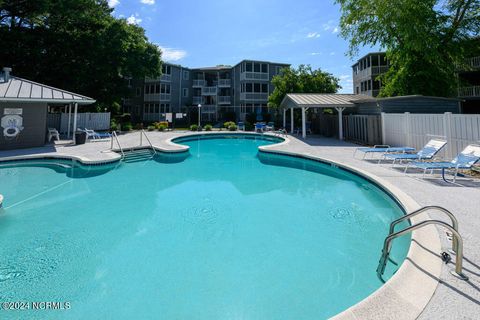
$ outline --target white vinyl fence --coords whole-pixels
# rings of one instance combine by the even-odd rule
[[[429,139],[436,137],[442,137],[447,140],[447,145],[444,151],[440,155],[450,159],[454,157],[460,152],[469,144],[475,143],[480,144],[480,115],[443,113],[445,114],[412,114],[408,113],[398,114],[392,114],[382,113],[382,143],[394,146],[411,146],[419,149],[423,147]]]
[[[96,130],[110,130],[110,113],[77,113],[77,128],[86,128]],[[68,128],[69,120],[69,113],[62,113],[60,114],[48,114],[47,119],[47,125],[50,127],[54,127],[62,133],[66,133]],[[70,120],[70,128],[73,129],[74,116],[72,112]]]

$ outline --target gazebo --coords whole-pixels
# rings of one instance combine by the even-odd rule
[[[68,106],[69,114],[68,137],[76,130],[78,106],[91,104],[96,102],[92,98],[17,77],[11,76],[11,68],[3,68],[3,72],[0,73],[0,118],[2,127],[0,129],[0,149],[10,149],[41,146],[44,145],[47,128],[47,110],[49,105],[61,105]],[[73,129],[71,126],[70,120],[73,112]],[[75,140],[75,135],[73,134],[73,140]]]
[[[300,108],[302,113],[302,137],[306,138],[306,111],[311,108],[332,108],[338,111],[339,135],[339,139],[343,141],[343,130],[342,117],[343,111],[347,108],[352,108],[356,106],[356,104],[360,102],[375,101],[375,99],[369,96],[354,94],[321,94],[299,93],[290,93],[285,96],[280,105],[283,110],[283,126],[286,127],[286,113],[289,108],[291,112],[291,126],[292,132],[294,127],[294,118],[293,116],[295,108]]]

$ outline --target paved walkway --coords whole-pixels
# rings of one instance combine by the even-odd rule
[[[420,174],[411,174],[405,175],[401,170],[393,168],[389,165],[378,165],[376,162],[354,159],[353,154],[357,145],[332,139],[317,137],[310,137],[303,141],[295,137],[290,137],[289,143],[280,145],[277,150],[283,150],[310,154],[356,167],[371,173],[385,180],[404,191],[421,206],[432,205],[442,206],[454,213],[459,220],[460,232],[463,236],[465,256],[464,263],[464,272],[469,277],[469,281],[462,281],[454,277],[448,272],[454,268],[452,263],[444,265],[439,285],[432,299],[422,314],[418,319],[480,319],[480,179],[464,178],[459,178],[456,184],[449,184],[444,182],[436,176],[422,180]],[[5,151],[0,151],[0,160],[17,156],[70,156],[77,157],[86,162],[110,161],[119,159],[119,154],[110,151],[110,141],[91,142],[84,145],[76,146],[57,144],[40,148]],[[147,132],[152,143],[158,150],[173,151],[178,151],[182,148],[168,143],[167,139],[187,134],[180,132]],[[119,136],[119,140],[124,148],[132,148],[138,146],[140,141],[140,132],[135,132]],[[448,249],[450,244],[444,230],[440,230],[442,244],[444,250]],[[443,216],[432,213],[432,217],[445,220]],[[149,144],[143,137],[143,145]],[[439,255],[440,251],[433,254]]]

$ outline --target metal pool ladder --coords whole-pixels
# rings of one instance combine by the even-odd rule
[[[121,159],[122,159],[126,156],[125,155],[124,151],[119,141],[118,137],[115,130],[114,132],[113,130],[112,134],[111,145],[111,149],[113,149],[114,141],[115,140],[119,148],[122,155]]]
[[[452,250],[456,253],[455,271],[450,272],[455,276],[463,280],[468,280],[467,276],[463,274],[462,270],[463,254],[463,241],[461,236],[458,231],[458,221],[452,213],[443,207],[435,206],[426,206],[410,213],[394,221],[390,225],[389,234],[385,239],[381,257],[376,271],[378,276],[381,281],[384,281],[382,277],[386,267],[387,261],[390,260],[389,257],[391,249],[391,242],[396,238],[428,225],[434,224],[442,226],[447,229],[452,233]],[[427,220],[417,223],[399,231],[395,232],[394,229],[397,224],[403,221],[411,218],[421,213],[430,210],[437,210],[447,215],[451,219],[452,225],[451,225],[439,220]]]
[[[140,146],[144,145],[143,144],[143,137],[144,135],[146,139],[149,144],[149,145],[155,155],[157,153],[156,150],[148,137],[145,131],[142,129],[140,132]]]

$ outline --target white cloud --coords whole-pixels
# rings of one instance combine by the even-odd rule
[[[307,38],[316,38],[320,37],[320,34],[317,32],[311,32],[307,34]]]
[[[113,8],[113,7],[117,6],[120,2],[119,0],[108,0],[108,3],[109,7]]]
[[[185,50],[172,48],[159,46],[162,52],[162,60],[167,61],[177,61],[182,59],[187,56],[187,52]]]
[[[151,5],[155,4],[155,0],[141,0],[140,2],[144,4]]]
[[[336,54],[335,51],[333,51],[329,53],[331,54],[329,55],[334,56]]]
[[[332,31],[333,34],[335,34],[339,32],[339,28],[337,27],[335,27]]]
[[[142,21],[142,19],[138,17],[140,16],[137,14],[133,15],[133,13],[131,16],[126,19],[128,24],[135,24],[137,25],[141,23]]]
[[[319,55],[322,55],[322,53],[320,52],[313,52],[309,54],[313,56]]]

